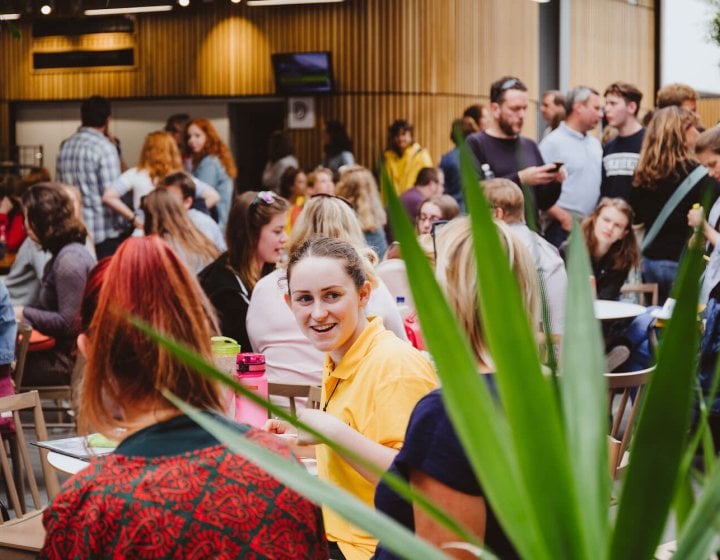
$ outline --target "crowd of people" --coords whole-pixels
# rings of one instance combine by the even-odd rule
[[[34,353],[26,375],[27,385],[68,384],[78,354],[88,360],[80,382],[79,425],[121,441],[118,448],[69,481],[44,516],[47,537],[42,559],[110,554],[142,555],[152,543],[154,558],[223,548],[230,557],[346,558],[352,560],[394,558],[377,540],[328,509],[320,510],[198,428],[161,394],[164,387],[208,414],[222,419],[226,402],[219,388],[172,358],[132,328],[117,310],[129,311],[209,359],[211,336],[219,334],[236,340],[243,351],[263,353],[270,382],[322,386],[320,409],[301,409],[300,420],[445,505],[501,558],[518,557],[494,516],[444,409],[431,359],[406,328],[413,305],[401,252],[387,218],[387,193],[379,188],[380,171],[357,163],[348,131],[337,119],[325,122],[322,163],[299,162],[287,132],[272,133],[261,185],[238,185],[232,153],[208,119],[172,114],[164,130],[147,134],[136,167],[126,168],[110,131],[111,105],[102,97],[83,101],[80,128],[60,146],[54,183],[47,174],[27,178],[0,193],[0,227],[14,260],[0,291],[0,319],[12,304],[19,318],[56,341],[52,348]],[[472,105],[450,125],[454,149],[436,158],[416,139],[413,124],[401,118],[390,124],[382,164],[433,266],[438,281],[469,340],[479,373],[494,393],[493,363],[478,314],[476,268],[462,188],[483,189],[533,327],[559,337],[571,321],[565,311],[567,240],[576,219],[590,258],[598,298],[616,300],[633,269],[658,287],[661,302],[671,295],[679,260],[694,230],[707,241],[709,260],[701,298],[720,300],[720,128],[701,132],[692,88],[674,83],[658,92],[657,105],[641,118],[642,93],[632,84],[616,81],[601,93],[585,86],[542,94],[542,117],[548,122],[539,143],[522,134],[529,105],[528,89],[518,77],[505,76],[491,83],[488,106]],[[392,491],[364,465],[317,444],[318,474],[438,545],[455,538]],[[627,348],[620,372],[648,366],[647,315],[605,330],[607,349]],[[0,334],[0,393],[9,395],[11,351],[2,345],[15,333],[11,316]],[[232,424],[236,432],[289,458],[292,452],[281,439],[260,430]],[[460,185],[460,151],[464,144],[473,156],[478,183]],[[269,419],[265,432],[296,435],[303,446],[318,443],[283,421]],[[284,531],[283,548],[271,536]],[[151,540],[145,521],[159,537]],[[448,551],[463,559],[467,550]]]

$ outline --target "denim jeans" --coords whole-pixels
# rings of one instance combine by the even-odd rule
[[[672,286],[676,276],[678,268],[678,261],[655,259],[643,258],[642,273],[643,281],[647,283],[657,283],[659,290],[659,304],[663,305],[664,301],[670,296]]]

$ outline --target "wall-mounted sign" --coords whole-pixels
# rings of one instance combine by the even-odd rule
[[[288,100],[288,129],[310,129],[315,127],[315,101],[313,97],[290,97]]]

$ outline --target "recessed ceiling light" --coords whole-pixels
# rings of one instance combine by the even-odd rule
[[[178,5],[182,7],[185,7],[189,6],[190,2],[190,0],[178,0]]]
[[[117,8],[86,9],[83,13],[88,16],[125,14],[138,13],[163,12],[170,11],[173,9],[173,5],[168,4],[164,5],[157,5]]]
[[[43,15],[49,15],[52,11],[52,7],[51,5],[46,3],[41,6],[40,11]]]

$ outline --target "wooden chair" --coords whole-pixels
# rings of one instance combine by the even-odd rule
[[[609,404],[609,412],[612,422],[610,433],[610,470],[612,477],[616,479],[624,466],[624,461],[634,426],[634,422],[641,402],[645,387],[655,366],[646,369],[627,373],[606,373],[605,378],[607,383]],[[627,418],[622,433],[621,429],[626,412]],[[615,400],[619,401],[615,408]]]
[[[41,401],[47,400],[52,401],[55,405],[43,407],[45,411],[57,412],[57,422],[47,422],[45,427],[75,427],[74,417],[71,413],[72,405],[64,406],[64,402],[72,403],[72,389],[70,385],[28,386],[23,382],[32,329],[27,323],[19,322],[16,344],[16,363],[13,374],[13,380],[16,388],[16,392],[21,393],[36,390],[39,394]],[[74,378],[82,373],[77,371],[82,364],[82,360],[77,360],[72,376]],[[63,421],[63,414],[70,417],[71,421]]]
[[[9,501],[15,513],[15,518],[0,525],[0,558],[6,559],[17,558],[34,558],[42,547],[45,536],[42,520],[43,509],[38,486],[30,458],[30,448],[25,438],[21,420],[20,411],[32,411],[36,440],[47,440],[47,433],[38,391],[29,392],[0,398],[0,413],[12,413],[23,471],[22,476],[26,478],[31,491],[33,508],[29,508],[21,502],[5,447],[0,444],[0,465],[8,490]],[[55,472],[47,460],[47,450],[34,449],[39,454],[48,500],[52,500],[60,490]]]
[[[295,398],[307,398],[310,387],[309,385],[297,384],[273,383],[268,383],[268,392],[270,396],[283,397],[288,398],[290,406],[290,411],[293,416],[297,416]]]
[[[307,408],[317,409],[321,409],[321,392],[322,390],[320,386],[310,386],[308,393],[308,399],[306,405]]]
[[[649,305],[657,306],[659,300],[658,283],[639,283],[637,284],[626,284],[621,287],[621,293],[626,294],[635,293],[639,295],[640,303],[643,305],[647,305],[647,296],[650,297]]]

